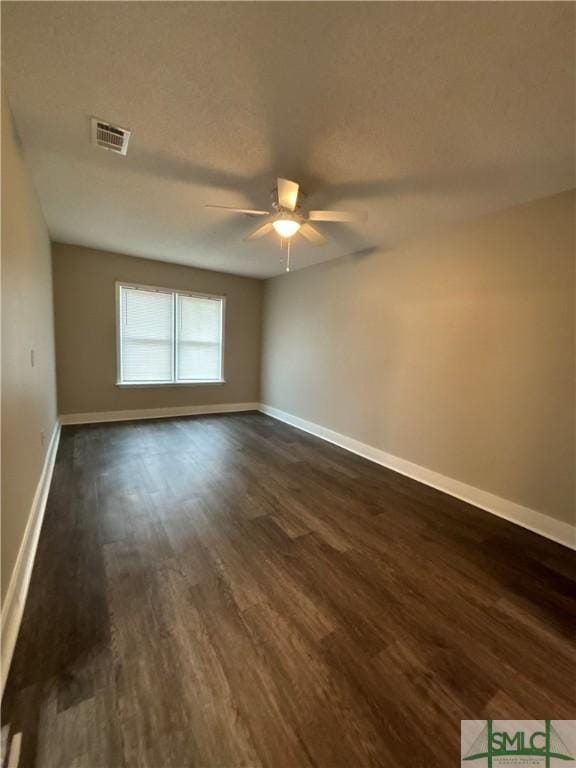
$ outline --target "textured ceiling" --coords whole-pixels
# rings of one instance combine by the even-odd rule
[[[312,206],[366,211],[368,220],[360,224],[319,224],[331,243],[318,249],[295,237],[293,255],[295,268],[331,258],[389,248],[396,243],[501,208],[574,187],[574,3],[367,3],[3,2],[2,6],[4,71],[9,98],[54,240],[266,278],[282,271],[280,244],[272,235],[258,242],[241,242],[258,220],[203,209],[203,203],[266,207],[276,174],[300,181]],[[112,155],[89,144],[89,117],[95,115],[133,130],[127,158]]]

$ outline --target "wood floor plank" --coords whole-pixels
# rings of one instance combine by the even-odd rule
[[[287,768],[298,765],[306,768],[313,765],[305,745],[300,738],[294,724],[284,716],[281,706],[283,692],[274,669],[260,645],[252,641],[245,619],[223,582],[205,582],[191,590],[191,595],[211,642],[236,696],[242,716],[247,724],[263,765],[272,767]]]
[[[278,682],[280,691],[280,707],[286,718],[293,722],[315,764],[344,768],[354,765],[385,766],[388,755],[382,735],[370,716],[365,701],[355,696],[346,679],[333,675],[324,661],[319,647],[314,645],[299,632],[293,623],[287,620],[266,602],[245,612],[255,643],[262,644]]]
[[[2,723],[23,734],[20,768],[385,768],[448,768],[458,761],[460,719],[486,718],[574,718],[576,566],[574,553],[469,505],[260,414],[248,413],[117,424],[70,426],[63,429],[28,598],[2,708]]]

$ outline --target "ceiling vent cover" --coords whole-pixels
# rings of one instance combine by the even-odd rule
[[[127,155],[128,144],[131,134],[129,130],[111,124],[107,122],[93,117],[91,120],[91,138],[93,143],[107,150],[123,155]]]

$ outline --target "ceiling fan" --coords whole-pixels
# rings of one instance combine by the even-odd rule
[[[289,249],[291,238],[298,233],[314,245],[322,245],[327,242],[327,238],[310,222],[348,222],[356,220],[358,216],[349,212],[316,210],[302,211],[298,198],[303,196],[298,183],[278,177],[276,189],[272,192],[272,211],[212,205],[204,206],[252,216],[267,216],[267,220],[244,239],[249,241],[258,239],[274,231],[279,235],[282,240],[287,240]],[[290,271],[288,262],[287,271]]]

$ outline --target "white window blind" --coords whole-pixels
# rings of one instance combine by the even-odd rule
[[[120,285],[118,289],[118,316],[119,384],[165,384],[215,382],[223,380],[222,351],[224,298],[189,294],[167,289],[155,289],[136,286]]]
[[[120,292],[121,300],[120,304],[121,358],[121,381],[126,382],[171,382],[173,375],[173,295],[168,292],[152,291],[125,287],[121,287]]]
[[[195,297],[178,294],[177,299],[177,377],[180,381],[221,379],[222,301],[217,299]]]

